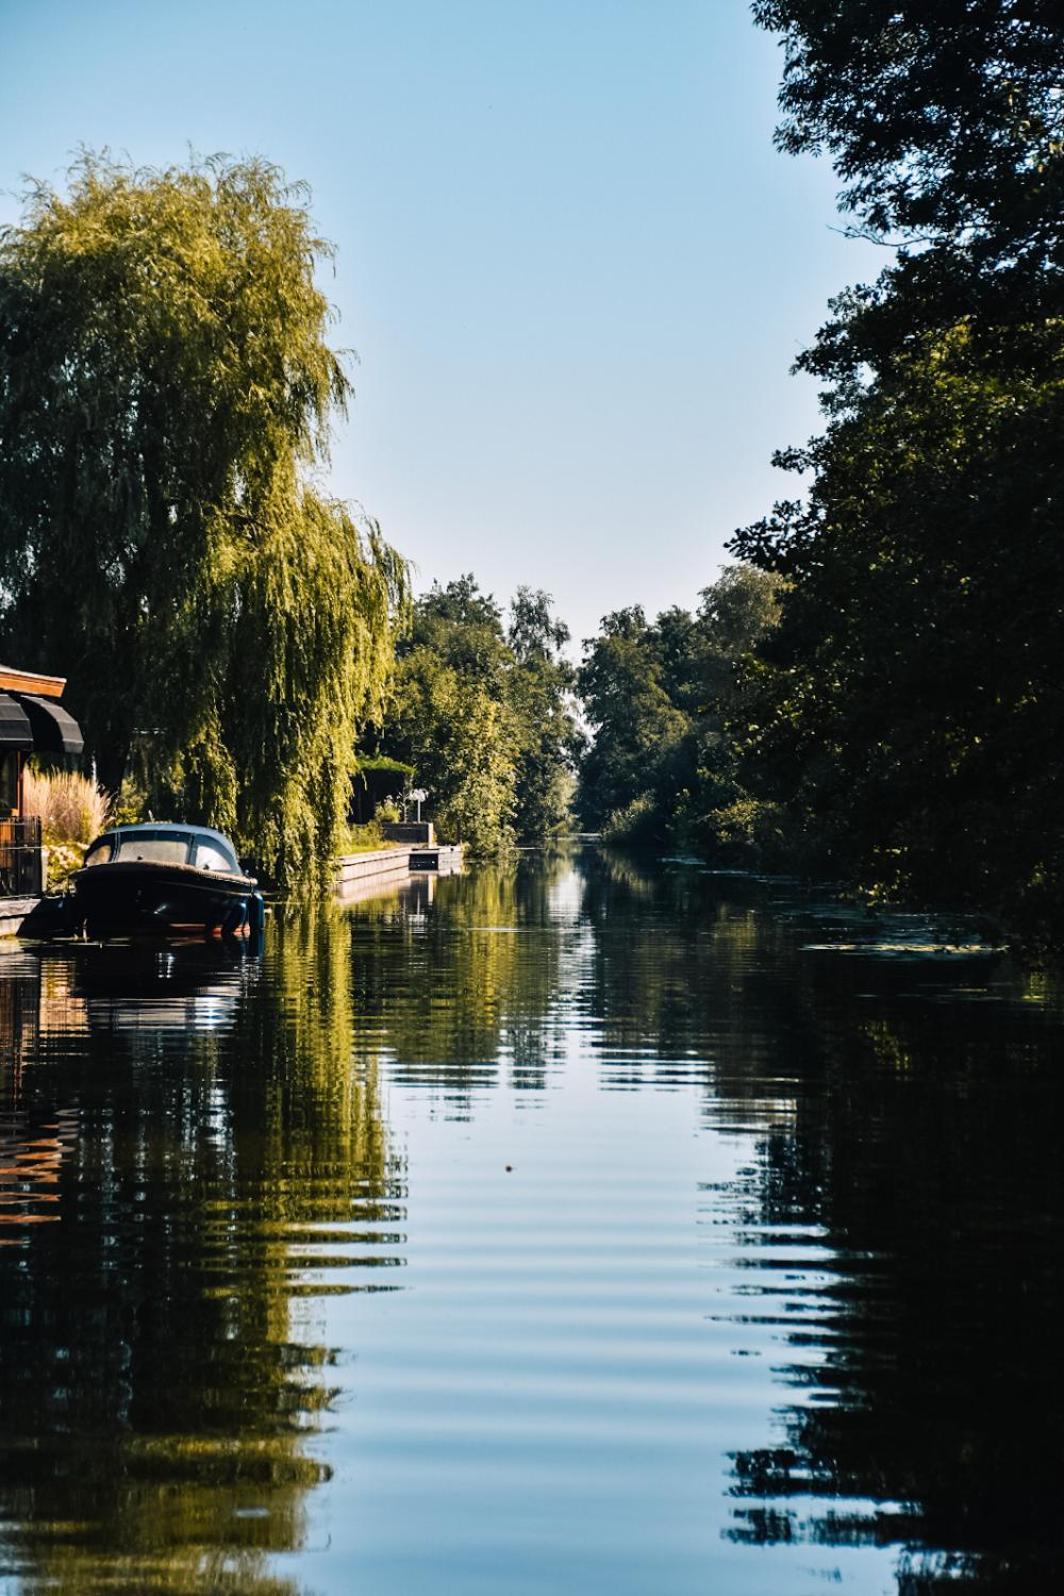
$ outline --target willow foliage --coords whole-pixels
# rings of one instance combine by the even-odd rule
[[[22,224],[0,233],[0,626],[11,657],[64,674],[103,781],[116,786],[137,751],[144,760],[151,811],[222,825],[282,880],[296,880],[329,858],[344,815],[357,725],[377,709],[390,669],[394,621],[406,602],[406,569],[373,525],[361,532],[345,509],[314,490],[311,470],[326,457],[330,416],[344,407],[350,389],[339,359],[325,340],[331,309],[314,280],[315,265],[331,252],[312,229],[305,192],[264,161],[217,158],[184,169],[138,170],[89,153],[72,168],[67,198],[41,183],[29,190]]]

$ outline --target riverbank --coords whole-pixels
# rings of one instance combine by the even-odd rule
[[[410,875],[423,872],[453,874],[462,868],[462,845],[403,843],[395,847],[355,852],[340,856],[336,861],[335,885],[337,894],[342,900],[362,896],[370,889],[380,886],[387,886]]]

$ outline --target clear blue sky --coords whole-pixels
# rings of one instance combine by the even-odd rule
[[[331,483],[378,518],[392,542],[417,563],[420,585],[470,569],[502,599],[521,581],[550,590],[578,639],[615,606],[689,604],[718,571],[725,538],[795,486],[770,468],[773,447],[802,440],[818,425],[814,389],[787,368],[822,319],[827,295],[880,269],[880,257],[837,233],[829,164],[783,158],[771,146],[780,50],[750,23],[745,0],[307,0],[0,0],[0,189],[0,219],[13,220],[22,173],[60,182],[75,146],[108,147],[149,165],[182,161],[189,150],[263,154],[312,185],[315,220],[339,251],[327,289],[341,313],[336,340],[358,351],[355,406],[335,442]]]

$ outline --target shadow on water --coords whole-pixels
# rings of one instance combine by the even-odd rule
[[[706,1114],[716,1125],[759,1128],[756,1159],[732,1191],[712,1194],[713,1215],[729,1209],[750,1275],[745,1323],[766,1330],[780,1390],[780,1445],[733,1454],[731,1540],[751,1546],[898,1546],[897,1590],[911,1596],[950,1591],[1044,1593],[1064,1577],[1064,1524],[1057,1507],[1064,1471],[1060,1325],[1064,1316],[1064,1160],[1061,1156],[1064,1040],[1060,983],[1021,971],[994,949],[946,947],[928,923],[808,903],[779,885],[720,880],[691,870],[663,874],[604,857],[589,869],[584,912],[598,928],[591,1002],[613,1047],[634,1059],[612,1077],[623,1085],[695,1055],[706,1074]]]
[[[305,1493],[328,1476],[313,1445],[330,1403],[334,1350],[314,1340],[312,1302],[319,1293],[384,1285],[401,1254],[402,1172],[388,1158],[372,1061],[353,1068],[351,1003],[344,936],[312,924],[276,928],[265,968],[211,945],[98,948],[7,956],[0,965],[0,1019],[6,1064],[0,1083],[0,1573],[20,1574],[27,1588],[282,1592],[298,1586],[269,1572],[270,1553],[301,1546]]]
[[[1062,1095],[1060,1025],[1027,1007],[1023,983],[1002,979],[988,1004],[987,970],[963,972],[961,990],[908,971],[853,972],[849,983],[815,968],[808,973],[808,1008],[795,1029],[802,1074],[792,1125],[774,1127],[761,1144],[752,1212],[766,1249],[812,1234],[833,1260],[795,1323],[793,1273],[763,1287],[758,1306],[795,1356],[781,1360],[779,1379],[796,1397],[783,1411],[784,1445],[736,1457],[735,1494],[756,1504],[739,1512],[735,1534],[757,1543],[806,1540],[842,1545],[881,1540],[909,1546],[899,1573],[899,1591],[1046,1591],[1064,1572],[1064,1528],[1053,1503],[1064,1479],[1064,1402],[1060,1390],[1060,1325],[1064,1301],[1064,1164],[1059,1153]],[[862,1500],[873,1507],[853,1514],[845,1504]]]

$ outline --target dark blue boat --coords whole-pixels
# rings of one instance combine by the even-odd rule
[[[233,844],[221,833],[209,827],[163,822],[150,822],[109,829],[89,847],[82,868],[73,875],[72,918],[93,936],[150,932],[166,934],[238,934],[261,927],[264,909],[255,879],[242,873]]]

